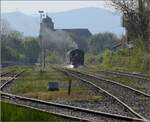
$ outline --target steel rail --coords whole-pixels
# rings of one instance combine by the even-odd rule
[[[29,102],[29,101],[37,103],[45,104],[46,105],[53,106],[61,108],[69,109],[75,111],[73,112],[77,111],[84,112],[90,114],[103,116],[111,118],[124,120],[131,121],[147,122],[147,121],[140,118],[129,117],[115,114],[112,114],[104,112],[97,111],[83,108],[79,107],[72,106],[68,105],[62,104],[51,102],[49,102],[37,99],[24,97],[16,95],[3,92],[0,92],[2,98],[4,96],[10,98],[22,100],[25,102],[25,101]],[[83,120],[87,120],[86,118]]]
[[[145,76],[140,76],[136,74],[130,73],[119,71],[100,71],[102,72],[111,73],[109,74],[114,74],[122,76],[125,76],[138,79],[150,81],[150,78]]]
[[[123,84],[115,81],[113,80],[107,79],[103,77],[99,76],[101,77],[98,77],[88,73],[85,73],[77,71],[69,70],[71,71],[82,74],[88,76],[92,78],[96,78],[95,79],[104,81],[114,83],[112,84],[116,84],[120,86],[128,89],[143,95],[147,97],[150,97],[150,94],[148,94],[144,92],[131,87]]]
[[[62,72],[64,72],[73,77],[77,79],[87,83],[102,91],[113,98],[125,107],[132,113],[137,117],[142,119],[143,120],[147,122],[148,120],[136,112],[130,107],[120,100],[120,99],[108,92],[102,88],[93,83],[88,80],[84,79],[80,77],[75,74],[74,74],[70,72],[74,70],[63,69],[65,68],[62,69],[54,67],[56,68],[53,68]],[[74,72],[76,72],[75,70]]]
[[[9,73],[10,72],[2,72],[0,75],[1,77]]]
[[[3,83],[0,87],[1,92],[5,86],[10,83],[17,77],[25,71],[25,70],[22,71],[14,75],[12,79],[8,80],[7,79],[5,83]]]
[[[13,71],[9,71],[5,72],[1,72],[0,77],[1,75],[1,77],[6,75],[12,72]]]
[[[150,76],[148,75],[143,74],[135,72],[131,72],[118,70],[113,71],[116,72],[124,73],[134,75],[143,77],[148,78],[150,79]]]

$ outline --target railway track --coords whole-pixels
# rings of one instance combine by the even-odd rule
[[[0,75],[1,77],[9,73],[10,72],[2,72]]]
[[[67,69],[61,69],[56,68],[56,69],[61,71],[73,77],[90,84],[94,86],[95,88],[99,88],[99,89],[104,91],[106,93],[110,95],[124,106],[126,107],[133,113],[138,117],[142,119],[147,121],[150,120],[149,116],[150,110],[149,101],[150,103],[149,95],[141,93],[140,91],[129,88],[107,79],[97,77],[92,75],[86,74],[80,72]],[[132,107],[129,107],[130,106]]]
[[[123,74],[125,73],[121,71],[116,71],[110,72],[112,71],[108,71],[106,72],[101,72],[96,74],[97,76],[101,76],[103,74],[104,77],[108,79],[108,78],[111,79],[115,80],[117,83],[117,80],[119,84],[120,82],[127,85],[128,86],[138,90],[139,91],[143,92],[150,95],[150,81],[149,77],[144,75],[138,74],[136,72],[136,74],[125,72],[128,73],[128,74]],[[128,77],[130,76],[127,75],[129,74],[130,75],[132,74],[133,76]],[[134,77],[137,76],[136,78]],[[140,79],[139,77],[140,75]]]
[[[41,100],[30,98],[20,96],[6,93],[2,92],[0,92],[2,99],[12,101],[13,103],[25,106],[29,106],[33,108],[36,108],[41,110],[50,111],[50,112],[58,114],[72,118],[75,118],[81,121],[100,122],[98,121],[105,122],[117,122],[115,121],[124,122],[133,121],[137,122],[137,121],[141,122],[146,120],[144,120],[139,118],[136,118],[124,116],[102,112],[86,109],[78,107],[76,107],[68,105],[60,104],[52,102],[48,102]]]
[[[16,71],[11,71],[6,73],[2,75],[1,76],[0,88],[1,92],[5,87],[6,85],[10,83],[25,71],[23,69],[23,71],[16,73],[14,72]],[[6,78],[3,78],[4,77]]]
[[[147,97],[150,97],[150,94],[147,93],[132,87],[118,82],[119,81],[111,80],[112,79],[103,75],[96,74],[96,75],[89,74],[86,72],[82,73],[84,74],[88,74],[88,76],[95,78],[99,80],[104,80],[108,82],[111,82],[120,86],[126,88],[135,92],[143,95]],[[139,84],[141,85],[140,82]],[[80,71],[79,73],[81,73]]]
[[[146,121],[140,118],[124,116],[122,115],[112,114],[104,112],[97,111],[83,108],[79,107],[72,106],[64,104],[60,104],[52,102],[48,102],[36,99],[29,98],[16,95],[4,92],[3,91],[3,90],[6,86],[8,84],[15,79],[10,79],[12,80],[9,80],[5,83],[1,85],[1,93],[0,91],[1,96],[1,100],[6,101],[8,101],[15,104],[32,108],[40,110],[45,111],[68,118],[76,120],[83,121],[100,122],[98,121],[105,122],[113,122],[120,121],[118,122],[139,121],[143,122]],[[22,72],[15,74],[14,78],[15,78],[21,74]]]
[[[148,75],[146,75],[134,72],[121,71],[117,70],[119,71],[115,71],[117,72],[129,74],[139,76],[145,78],[149,78],[150,80],[150,76]]]
[[[128,77],[142,80],[147,81],[149,81],[150,83],[150,76],[147,76],[142,74],[134,73],[123,71],[103,71],[101,72],[106,72],[107,73],[121,76],[125,76]]]
[[[14,71],[8,71],[6,72],[1,72],[0,76],[3,77],[11,73],[12,72]]]

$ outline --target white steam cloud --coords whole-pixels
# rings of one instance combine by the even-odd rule
[[[50,44],[54,44],[53,45],[53,47],[54,46],[59,50],[67,52],[68,50],[77,48],[77,45],[73,40],[68,33],[62,30],[55,30],[55,31],[45,28],[44,29],[44,30],[41,35],[42,35],[42,41],[44,42],[44,46],[46,47],[48,46],[52,46],[52,45],[48,45]]]

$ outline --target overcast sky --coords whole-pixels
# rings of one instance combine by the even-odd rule
[[[38,12],[38,10],[44,10],[46,12],[57,12],[66,11],[74,9],[89,7],[94,7],[101,8],[110,9],[110,6],[107,5],[109,4],[103,1],[1,1],[1,9],[2,13],[18,11],[22,12],[26,14],[37,14]]]

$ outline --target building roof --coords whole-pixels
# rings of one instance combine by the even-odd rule
[[[82,38],[87,38],[91,36],[92,35],[90,31],[88,29],[84,28],[79,28],[75,29],[60,29],[66,32],[72,33],[76,35],[77,36],[84,37]]]
[[[79,49],[83,49],[83,51],[86,47],[87,39],[91,36],[93,35],[91,33],[88,29],[84,28],[80,28],[76,29],[59,29],[66,32],[71,36],[78,46]]]
[[[78,28],[64,29],[56,29],[54,28],[54,24],[51,18],[47,16],[46,16],[45,20],[44,18],[42,22],[45,23],[46,27],[50,29],[50,30],[57,31],[61,30],[69,34],[70,37],[75,41],[78,46],[79,49],[84,49],[87,47],[85,45],[88,43],[86,42],[89,37],[93,35],[92,34],[87,28]]]
[[[120,42],[117,44],[112,46],[112,49],[115,49],[121,47],[121,42]]]

